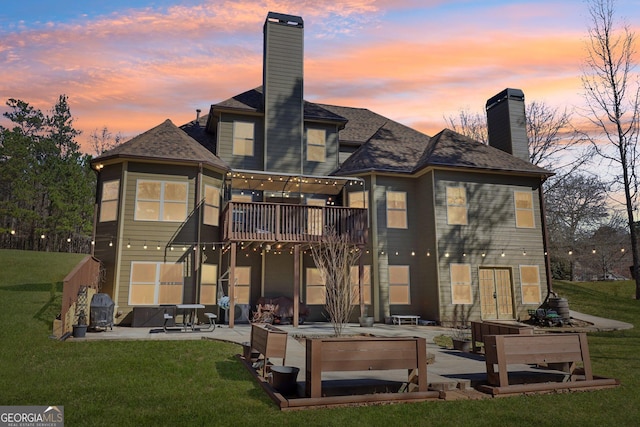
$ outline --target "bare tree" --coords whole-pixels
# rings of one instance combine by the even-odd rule
[[[123,142],[123,136],[119,132],[114,136],[105,125],[101,130],[96,129],[89,135],[89,139],[95,155],[97,156],[102,154],[107,151],[112,149],[119,145]]]
[[[638,156],[637,146],[640,108],[640,87],[633,73],[635,48],[635,35],[626,24],[620,27],[614,22],[615,10],[613,0],[590,0],[589,5],[590,23],[588,30],[586,69],[583,73],[582,80],[588,111],[588,119],[597,130],[591,138],[594,148],[601,157],[615,166],[614,170],[619,172],[614,176],[614,183],[623,189],[632,249],[633,272],[636,282],[636,299],[640,299],[640,290],[639,257],[634,212],[638,190],[638,182],[636,171]]]
[[[590,176],[582,174],[574,174],[565,178],[546,193],[547,207],[547,218],[550,238],[550,247],[555,254],[554,260],[569,263],[570,269],[570,280],[574,280],[574,266],[573,261],[576,257],[568,254],[577,250],[579,241],[585,236],[590,234],[608,215],[606,203],[608,186],[596,176]]]
[[[341,336],[344,327],[348,322],[354,307],[357,295],[356,289],[351,288],[350,269],[360,257],[361,252],[357,250],[355,246],[350,243],[348,234],[337,234],[334,229],[329,229],[326,233],[323,241],[310,247],[315,264],[318,268],[326,288],[326,297],[325,308],[328,314],[336,336]]]
[[[445,118],[447,125],[454,131],[487,145],[488,145],[488,129],[485,115],[478,113],[474,113],[466,109],[460,111],[457,118],[452,116]]]
[[[529,156],[531,163],[556,172],[557,176],[546,186],[545,191],[572,173],[585,163],[592,155],[589,150],[574,150],[569,157],[566,150],[576,149],[586,142],[581,133],[572,126],[572,115],[565,109],[554,108],[541,101],[534,101],[526,104],[525,110],[527,133],[529,144]],[[461,110],[457,117],[444,118],[448,125],[453,130],[484,144],[488,144],[488,135],[486,118],[484,114],[470,112],[469,110]]]

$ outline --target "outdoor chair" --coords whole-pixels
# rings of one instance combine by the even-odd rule
[[[216,325],[215,320],[217,317],[217,315],[212,313],[204,313],[207,318],[208,318],[209,322],[208,328],[207,329],[203,329],[203,331],[211,331],[215,330]]]

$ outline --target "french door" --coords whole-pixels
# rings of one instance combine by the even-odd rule
[[[489,320],[510,320],[514,319],[514,307],[511,272],[510,268],[481,268],[479,274],[481,313],[482,319]]]

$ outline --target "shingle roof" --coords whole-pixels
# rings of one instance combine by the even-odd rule
[[[364,108],[357,108],[345,107],[323,104],[315,104],[323,109],[331,112],[348,120],[346,126],[340,133],[340,143],[355,144],[360,145],[366,142],[383,126],[391,120]]]
[[[104,153],[93,159],[91,163],[103,162],[110,159],[119,158],[125,158],[151,160],[160,160],[172,162],[184,162],[203,163],[218,168],[226,170],[230,169],[227,164],[167,119],[161,124]]]
[[[263,111],[263,94],[262,85],[216,104],[212,105],[212,110],[221,109],[228,109],[262,113]],[[304,118],[307,120],[320,120],[327,121],[346,122],[345,118],[326,109],[320,104],[304,101]]]
[[[348,137],[355,141],[364,141],[363,145],[343,163],[336,173],[342,175],[372,171],[407,173],[414,173],[428,166],[452,167],[542,175],[551,175],[549,171],[517,158],[494,147],[488,146],[450,130],[446,129],[431,137],[394,121],[389,118],[367,139],[373,128],[372,123],[380,123],[382,117],[368,110],[339,107],[341,115],[351,119],[343,132],[352,132]],[[323,107],[331,110],[331,105]],[[341,132],[341,142],[343,137]]]
[[[531,174],[548,175],[552,173],[529,162],[523,160],[494,147],[489,146],[467,137],[449,129],[445,129],[432,137],[430,143],[426,148],[416,166],[416,170],[431,166],[456,167],[515,172]]]

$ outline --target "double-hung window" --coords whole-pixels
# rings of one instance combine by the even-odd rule
[[[516,191],[514,192],[516,227],[521,228],[533,228],[535,225],[534,221],[533,202],[532,192]]]
[[[205,185],[204,192],[205,197],[204,200],[204,208],[203,223],[207,225],[218,226],[219,224],[220,191],[221,190],[217,187],[209,185]]]
[[[447,223],[450,225],[468,225],[467,210],[467,202],[466,191],[464,187],[446,187],[447,217]]]
[[[117,218],[117,213],[119,197],[119,189],[120,179],[116,180],[108,181],[103,182],[102,188],[100,214],[100,222],[115,221]]]
[[[254,156],[254,123],[248,122],[235,121],[233,125],[233,143],[232,154],[239,156]]]
[[[310,267],[306,269],[306,296],[307,304],[312,305],[324,305],[326,302],[326,289],[325,284],[319,269]]]
[[[387,207],[387,228],[396,228],[407,229],[407,205],[406,194],[405,192],[391,191],[386,191]]]
[[[325,162],[326,158],[326,130],[322,129],[307,128],[307,160],[317,162]]]
[[[389,282],[389,304],[410,304],[410,281],[409,266],[405,265],[388,266]]]

